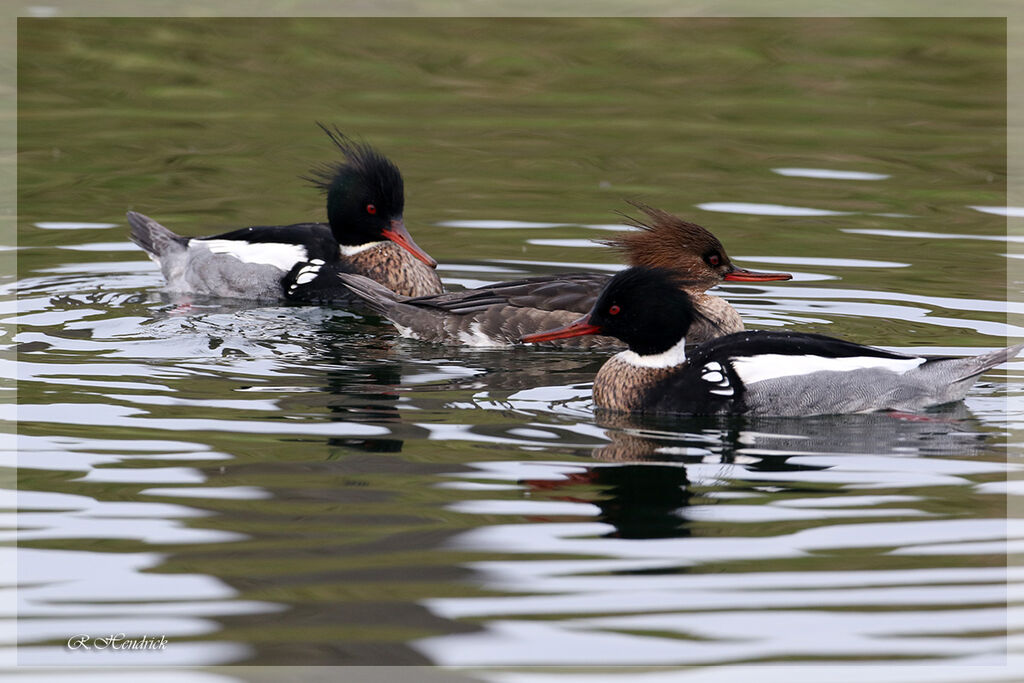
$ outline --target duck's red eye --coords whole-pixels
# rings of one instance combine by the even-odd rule
[[[707,262],[712,266],[718,266],[720,263],[720,258],[718,254],[712,254],[707,258]]]
[[[608,309],[608,313],[611,315],[617,315],[621,310],[619,306],[617,305],[613,305]]]
[[[366,210],[370,215],[376,214],[377,210],[374,204],[369,204],[366,206]]]

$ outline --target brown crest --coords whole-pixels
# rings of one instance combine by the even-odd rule
[[[600,242],[621,253],[629,266],[644,266],[669,269],[686,279],[704,283],[709,287],[721,280],[721,273],[727,272],[731,264],[722,244],[711,232],[699,225],[682,219],[665,211],[637,202],[628,202],[646,215],[646,221],[623,214],[629,224],[637,229]],[[709,265],[705,258],[713,254],[719,255],[715,268]]]

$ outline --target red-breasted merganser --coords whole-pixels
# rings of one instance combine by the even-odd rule
[[[803,416],[870,412],[882,410],[912,411],[961,399],[982,373],[1019,354],[1024,343],[973,357],[924,357],[901,354],[820,335],[790,332],[754,331],[731,334],[700,345],[687,354],[685,334],[698,314],[674,272],[662,269],[632,268],[613,277],[588,315],[573,323],[555,330],[524,336],[522,342],[533,343],[584,335],[605,334],[621,339],[629,348],[608,360],[597,374],[592,392],[597,407],[617,411],[706,415],[737,414],[772,416]]]
[[[569,323],[590,309],[612,276],[600,273],[577,273],[534,277],[433,296],[413,298],[401,296],[375,283],[354,275],[342,275],[341,280],[363,299],[368,306],[393,322],[404,336],[436,343],[477,346],[510,346],[524,335]],[[663,211],[640,204],[633,204],[647,215],[648,222],[630,219],[636,229],[603,243],[623,253],[629,264],[670,268],[685,280],[690,299],[701,315],[691,328],[687,339],[694,344],[744,329],[740,316],[727,301],[704,292],[723,281],[761,282],[792,279],[790,274],[753,272],[733,265],[720,241],[705,228]],[[551,341],[560,346],[621,348],[621,343],[608,336]]]
[[[394,163],[368,145],[352,141],[337,130],[319,124],[343,155],[345,160],[316,168],[307,179],[326,193],[328,224],[318,223],[250,227],[210,237],[191,238],[180,236],[144,215],[131,211],[126,215],[132,227],[130,237],[162,268],[168,291],[193,293],[219,297],[262,300],[283,298],[300,301],[352,299],[351,293],[338,281],[337,273],[360,273],[406,296],[419,296],[444,292],[435,270],[436,261],[414,243],[403,222],[404,192],[402,176]]]

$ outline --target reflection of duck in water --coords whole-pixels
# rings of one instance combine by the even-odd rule
[[[898,413],[874,413],[852,415],[818,416],[796,419],[739,416],[683,417],[598,411],[598,426],[604,428],[611,442],[593,450],[593,458],[603,461],[700,463],[712,457],[716,462],[741,464],[750,471],[791,471],[797,469],[818,469],[806,462],[790,463],[790,458],[819,455],[958,456],[968,457],[982,452],[990,438],[989,434],[974,429],[970,413],[963,404],[953,404],[939,411],[909,419]]]
[[[815,334],[760,331],[731,334],[699,345],[688,356],[685,341],[690,325],[699,315],[673,272],[661,269],[632,268],[613,277],[589,314],[574,323],[552,331],[524,336],[523,342],[539,342],[584,335],[607,334],[623,340],[630,348],[605,362],[595,379],[593,393],[596,406],[615,411],[712,415],[800,416],[857,413],[884,410],[913,411],[962,399],[981,374],[1019,354],[1024,344],[968,358],[910,356]]]
[[[510,346],[522,336],[568,323],[590,310],[610,276],[602,273],[575,273],[542,276],[494,284],[459,292],[415,298],[403,296],[358,275],[341,275],[341,279],[373,309],[393,322],[405,336],[436,343],[476,346]],[[663,211],[637,204],[650,222],[632,221],[637,229],[605,242],[623,253],[630,264],[670,268],[686,281],[685,288],[700,315],[688,332],[688,342],[695,344],[725,334],[744,330],[740,316],[728,302],[705,292],[723,281],[761,282],[792,279],[790,274],[753,272],[733,265],[718,239],[704,228]],[[622,348],[622,343],[610,337],[604,336],[591,339],[565,339],[552,342],[560,346]]]
[[[685,519],[678,512],[691,504],[691,495],[685,466],[629,465],[624,466],[591,468],[591,472],[595,475],[592,484],[601,490],[603,497],[593,502],[601,509],[600,520],[616,527],[611,536],[634,539],[680,537],[692,535]]]
[[[320,125],[344,156],[344,161],[315,170],[312,181],[326,193],[328,224],[318,223],[249,227],[210,237],[192,238],[180,236],[148,217],[130,211],[131,239],[161,266],[169,291],[240,299],[313,301],[353,297],[336,279],[339,272],[359,273],[385,284],[393,290],[411,296],[440,293],[444,290],[434,269],[436,262],[414,243],[403,222],[404,198],[403,179],[396,165],[375,150]]]
[[[588,502],[600,508],[599,519],[616,527],[612,535],[624,538],[688,537],[694,533],[684,508],[692,504],[712,504],[715,498],[705,498],[700,489],[694,493],[686,471],[712,459],[715,463],[740,465],[756,483],[757,473],[824,471],[834,466],[800,456],[831,455],[935,456],[944,455],[970,456],[984,451],[989,435],[969,430],[963,420],[970,413],[961,405],[934,415],[928,420],[908,420],[885,413],[815,417],[803,419],[754,418],[730,416],[680,418],[599,411],[598,426],[605,428],[611,443],[594,449],[592,457],[609,465],[592,467],[563,481],[538,482],[567,494],[571,487],[588,491]],[[742,490],[743,475],[739,472],[731,476],[730,491]],[[771,478],[774,485],[783,485],[789,476]],[[800,485],[801,492],[808,493],[807,485]]]
[[[344,319],[330,320],[319,329],[320,337],[337,342],[326,344],[304,357],[305,365],[290,368],[284,381],[298,386],[278,399],[278,405],[287,415],[329,422],[368,424],[385,428],[392,434],[385,436],[327,436],[326,445],[374,453],[396,453],[402,450],[405,438],[421,436],[422,431],[405,423],[398,406],[403,378],[401,365],[387,361],[389,349],[360,343],[357,356],[349,339],[357,328],[352,324],[357,318],[349,317]],[[340,454],[332,451],[327,459],[335,459]]]
[[[615,530],[606,536],[635,539],[681,537],[692,535],[679,511],[689,505],[691,497],[685,466],[677,465],[645,465],[590,466],[586,471],[567,475],[565,479],[554,480],[544,479],[522,481],[530,490],[533,497],[555,492],[553,499],[595,505],[600,511],[597,520],[613,526]]]

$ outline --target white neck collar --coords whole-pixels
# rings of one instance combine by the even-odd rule
[[[686,361],[685,346],[685,336],[668,350],[657,354],[642,355],[630,350],[620,352],[616,357],[630,365],[647,368],[668,368],[680,365]]]
[[[354,246],[344,245],[340,245],[340,253],[345,256],[352,256],[385,243],[385,241],[376,241]]]

